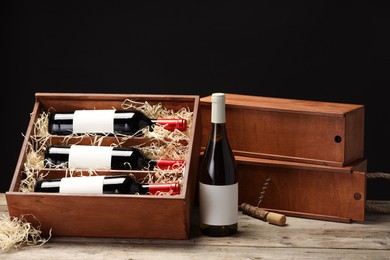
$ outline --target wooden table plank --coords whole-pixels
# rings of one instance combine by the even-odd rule
[[[167,259],[171,260],[200,259],[204,260],[211,259],[304,259],[368,259],[372,260],[379,259],[388,259],[389,255],[389,251],[344,249],[339,250],[329,249],[305,248],[273,248],[226,246],[217,248],[213,246],[194,245],[191,247],[184,247],[180,246],[176,247],[162,245],[158,246],[123,245],[105,244],[107,245],[95,244],[68,244],[58,243],[45,246],[41,248],[25,248],[13,253],[7,253],[3,255],[4,259],[16,260],[25,259],[92,259],[96,260],[103,259],[133,259],[137,260],[154,259]]]
[[[369,255],[369,259],[385,259],[390,257],[390,214],[367,213],[365,223],[342,223],[299,218],[287,217],[287,225],[283,227],[275,226],[239,213],[239,231],[237,235],[231,237],[215,238],[200,235],[197,225],[198,218],[195,210],[191,232],[191,238],[187,240],[131,239],[63,237],[53,237],[45,244],[41,246],[26,246],[20,249],[1,254],[0,258],[11,259],[42,259],[46,258],[67,259],[157,259],[167,258],[172,259],[250,259],[258,258],[275,259],[311,259],[315,258],[328,259],[366,259]],[[7,214],[7,209],[4,194],[0,194],[0,214]],[[377,203],[390,206],[390,201]]]

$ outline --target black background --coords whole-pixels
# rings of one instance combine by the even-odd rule
[[[35,92],[55,92],[181,94],[210,95],[213,91],[288,98],[361,104],[365,105],[365,149],[369,172],[390,172],[389,156],[390,138],[390,111],[388,101],[390,53],[389,9],[383,5],[386,1],[315,1],[309,5],[295,1],[260,1],[255,5],[243,1],[194,3],[195,2],[106,1],[102,3],[97,1],[1,1],[2,78],[2,123],[1,132],[3,146],[0,167],[0,192],[8,190],[32,110]],[[368,183],[368,198],[390,197],[388,183],[376,180]]]

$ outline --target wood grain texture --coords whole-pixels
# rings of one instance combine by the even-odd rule
[[[364,157],[364,106],[360,105],[312,101],[275,98],[257,96],[230,94],[226,94],[226,124],[230,145],[236,154],[255,157],[337,166],[345,166]],[[211,117],[211,97],[202,97],[201,102],[202,126],[202,148],[206,145]]]
[[[272,225],[239,212],[239,222],[238,234],[232,237],[214,238],[200,235],[198,224],[198,211],[195,207],[192,213],[191,230],[189,239],[185,240],[159,239],[100,238],[72,237],[53,237],[45,244],[41,246],[25,246],[20,249],[1,254],[1,259],[132,259],[260,259],[388,259],[390,255],[390,216],[385,214],[367,213],[365,221],[361,223],[343,223],[292,217],[287,217],[287,225],[283,227]],[[4,193],[0,195],[0,214],[8,214]],[[370,201],[370,203],[384,205],[390,208],[390,201]]]
[[[328,116],[343,117],[350,111],[363,108],[363,105],[357,104],[347,104],[343,103],[327,102],[304,100],[281,98],[258,96],[227,93],[226,94],[226,104],[232,107],[241,108],[246,108],[263,111],[288,112],[303,114],[324,115]],[[211,103],[211,96],[201,97],[201,102]]]
[[[366,190],[366,161],[364,160],[348,167],[335,167],[310,164],[297,163],[285,161],[266,160],[259,158],[252,158],[237,156],[236,159],[238,165],[239,203],[248,203],[253,205],[257,205],[259,196],[266,179],[271,178],[261,203],[261,207],[272,210],[291,216],[296,216],[319,219],[345,222],[354,221],[364,221]]]

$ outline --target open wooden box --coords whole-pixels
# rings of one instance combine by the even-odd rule
[[[338,166],[345,166],[364,157],[364,106],[360,105],[300,100],[233,94],[226,94],[226,125],[231,147],[237,155],[316,164]],[[201,98],[202,126],[210,125],[211,109],[211,96]],[[202,133],[202,146],[206,145],[209,129],[204,127]]]
[[[141,238],[186,239],[189,237],[191,213],[196,187],[200,145],[199,97],[187,95],[146,95],[124,94],[52,93],[36,93],[35,98],[35,103],[10,188],[6,194],[6,198],[10,216],[18,217],[23,216],[30,222],[37,226],[45,233],[52,229],[52,236],[110,237]],[[189,131],[188,150],[181,194],[173,196],[129,195],[106,194],[102,195],[89,195],[23,192],[18,191],[23,177],[23,168],[26,160],[27,148],[34,134],[34,125],[41,112],[53,108],[58,111],[72,111],[76,109],[120,109],[122,104],[125,99],[152,104],[160,103],[165,108],[175,111],[186,108],[193,112],[192,121]],[[136,145],[150,141],[142,137],[135,137],[125,141],[125,146]],[[59,178],[65,175],[65,170],[50,170],[50,178]],[[99,175],[128,174],[130,171],[114,171],[97,171]],[[146,171],[131,171],[137,178],[141,179],[146,176]],[[61,143],[64,137],[52,136],[52,143]],[[105,137],[103,143],[110,144],[117,140],[113,137]],[[80,140],[75,138],[74,142],[87,143],[92,141],[87,138]]]

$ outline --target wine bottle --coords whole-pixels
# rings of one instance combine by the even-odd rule
[[[148,126],[152,132],[153,128],[150,126],[157,125],[164,126],[165,129],[172,131],[176,129],[183,131],[187,129],[187,121],[184,119],[160,118],[156,119],[151,119],[140,111],[136,110],[127,111],[125,110],[104,109],[100,110],[76,110],[72,112],[50,112],[48,122],[48,132],[53,135],[85,134],[90,133],[96,134],[103,133],[108,134],[137,135],[141,134],[140,130]]]
[[[180,186],[178,182],[164,183],[160,183],[142,184],[138,182],[131,177],[126,175],[115,176],[92,176],[72,177],[57,179],[41,179],[37,181],[34,190],[36,192],[65,193],[98,194],[150,194],[155,195],[161,193],[166,193],[172,195],[180,194]]]
[[[69,168],[85,169],[106,170],[152,170],[156,167],[164,170],[177,168],[184,165],[185,160],[155,159],[149,159],[141,150],[134,147],[125,147],[98,146],[80,145],[75,144],[70,146],[56,145],[47,147],[44,156],[44,165],[48,168],[54,168],[60,165]]]
[[[224,93],[212,93],[211,121],[211,129],[208,140],[201,163],[201,168],[199,176],[199,196],[200,218],[200,228],[202,234],[210,236],[229,236],[237,233],[238,225],[238,187],[237,168],[235,158],[229,143],[226,129],[225,106],[225,97]]]

